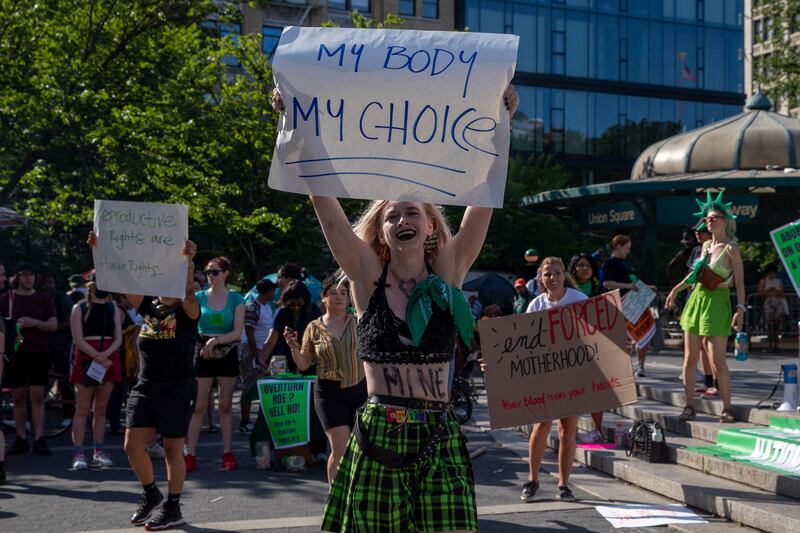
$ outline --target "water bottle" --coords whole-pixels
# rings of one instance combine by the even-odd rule
[[[256,461],[256,468],[260,470],[265,470],[269,469],[271,461],[271,447],[269,441],[258,441],[255,443]]]
[[[743,332],[738,332],[735,338],[735,359],[738,361],[743,361],[747,360],[748,356],[748,351],[749,341],[747,333]]]
[[[624,447],[625,443],[625,430],[623,426],[623,421],[617,421],[614,433],[614,439],[615,447],[619,449]]]
[[[306,462],[304,457],[296,455],[292,455],[281,458],[281,462],[284,468],[288,471],[295,472],[300,471],[304,471],[306,468]]]

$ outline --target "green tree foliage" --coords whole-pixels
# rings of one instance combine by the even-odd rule
[[[755,35],[756,42],[761,43],[769,50],[769,54],[754,59],[753,75],[761,90],[767,94],[775,102],[787,102],[790,108],[800,105],[800,42],[796,36],[792,39],[790,35],[800,31],[800,0],[771,0],[760,2],[754,13],[754,20],[761,16],[761,35]]]
[[[533,213],[519,204],[524,197],[544,191],[567,186],[572,178],[571,174],[553,162],[552,157],[544,155],[518,155],[510,159],[503,209],[495,209],[484,246],[473,268],[477,270],[494,270],[511,272],[532,277],[532,270],[525,268],[524,252],[530,247],[536,248],[541,258],[548,256],[559,256],[566,262],[577,252],[593,250],[588,242],[581,241],[578,234],[559,218],[551,215]],[[454,221],[460,219],[460,211],[450,209],[449,214]]]
[[[252,272],[265,268],[258,262],[276,255],[269,253],[286,240],[285,232],[309,210],[306,198],[271,194],[266,185],[278,117],[268,102],[273,80],[269,63],[260,51],[260,35],[223,35],[241,17],[238,2],[206,0],[46,0],[39,2],[0,0],[0,205],[12,207],[32,217],[33,245],[50,235],[67,244],[62,259],[75,260],[75,245],[85,239],[95,198],[187,203],[193,237],[206,246],[200,252],[232,254]]]

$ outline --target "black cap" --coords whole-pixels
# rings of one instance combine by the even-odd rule
[[[256,290],[258,294],[263,294],[278,286],[270,279],[266,278],[259,281],[256,285]]]
[[[36,273],[32,263],[28,261],[20,261],[17,265],[15,273],[19,274],[25,272]]]

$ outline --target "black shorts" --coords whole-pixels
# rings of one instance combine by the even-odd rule
[[[195,352],[194,365],[196,377],[200,378],[217,377],[235,377],[239,376],[239,368],[238,345],[234,344],[223,358],[215,359],[209,359],[201,357],[199,353],[202,344],[198,343]]]
[[[126,420],[126,428],[155,428],[162,437],[171,438],[182,438],[186,437],[193,412],[197,393],[197,384],[193,377],[179,380],[166,382],[139,381],[131,390],[127,401]]]
[[[51,364],[51,357],[49,352],[39,352],[37,353],[19,353],[11,355],[7,354],[8,360],[5,364],[3,382],[4,386],[10,388],[19,388],[27,385],[40,386],[46,386],[49,371]]]
[[[348,426],[352,428],[355,422],[356,410],[367,402],[367,388],[365,379],[356,385],[348,388],[341,388],[339,381],[319,379],[315,382],[314,393],[314,404],[317,415],[325,431],[340,426]]]

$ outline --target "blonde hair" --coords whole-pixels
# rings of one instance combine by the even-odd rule
[[[371,202],[353,226],[353,230],[357,236],[367,243],[384,262],[391,260],[391,254],[388,246],[381,243],[379,238],[383,222],[382,217],[384,211],[390,201],[386,200],[376,200]],[[452,237],[449,224],[440,209],[431,203],[420,203],[427,217],[432,223],[435,241],[432,247],[426,246],[425,259],[429,262],[434,262],[440,251]]]
[[[539,277],[538,282],[539,288],[542,293],[547,293],[547,290],[543,282],[541,274],[544,270],[545,267],[551,264],[556,264],[561,268],[564,275],[564,286],[570,288],[577,289],[577,285],[572,276],[565,267],[564,263],[561,258],[551,256],[542,260],[539,267]]]
[[[83,317],[83,322],[86,323],[91,312],[91,308],[93,304],[92,300],[95,296],[97,288],[95,281],[90,281],[86,283],[87,292],[86,299],[86,309],[85,313]],[[103,300],[105,304],[112,300],[110,292]]]

